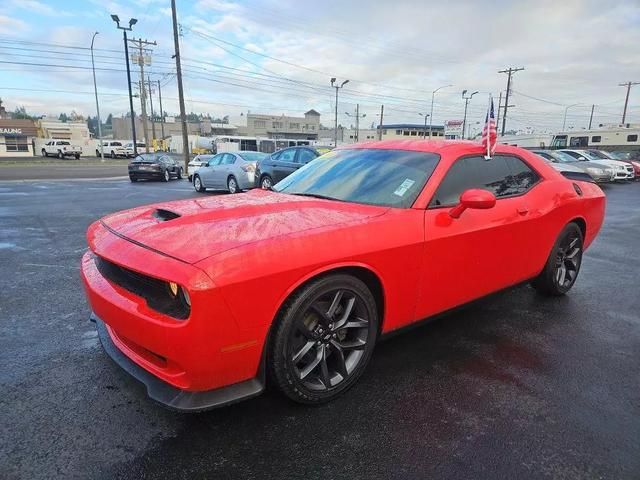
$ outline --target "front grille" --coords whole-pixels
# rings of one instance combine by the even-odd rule
[[[101,257],[96,256],[95,261],[98,271],[110,282],[144,299],[149,307],[159,312],[177,319],[187,319],[190,313],[190,308],[180,293],[176,296],[172,295],[167,282],[144,275],[133,271],[115,264]]]

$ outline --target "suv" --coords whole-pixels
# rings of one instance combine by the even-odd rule
[[[121,141],[114,140],[112,141],[103,141],[102,145],[105,156],[109,156],[112,158],[123,157],[127,156],[126,150]],[[100,143],[97,144],[96,151],[96,157],[101,157],[100,147]]]
[[[321,154],[318,150],[312,147],[304,146],[297,146],[283,149],[272,154],[268,157],[258,162],[256,166],[255,179],[256,185],[263,189],[269,189],[274,185],[304,165],[313,160]]]
[[[55,156],[61,159],[65,157],[73,156],[77,159],[79,159],[82,152],[82,147],[77,145],[72,145],[70,141],[66,140],[50,140],[42,146],[41,152],[43,157]]]

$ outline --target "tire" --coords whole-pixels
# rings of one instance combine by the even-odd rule
[[[165,169],[164,172],[162,179],[163,182],[169,182],[171,177],[169,171]]]
[[[132,176],[129,177],[131,182],[134,183],[138,181],[138,179],[136,177]]]
[[[100,152],[97,150],[96,151],[96,157],[101,158]]]
[[[260,188],[265,190],[269,190],[273,186],[273,182],[272,178],[268,175],[265,175],[261,178],[260,183]]]
[[[227,188],[229,192],[229,193],[233,194],[241,192],[238,186],[237,181],[234,176],[230,176],[228,179],[227,184]]]
[[[78,160],[80,159],[80,154],[75,154],[75,159]]]
[[[357,278],[343,274],[332,274],[314,280],[295,293],[287,300],[274,324],[267,357],[267,367],[271,379],[280,391],[294,401],[305,404],[321,404],[332,400],[343,393],[355,383],[364,371],[373,351],[377,336],[379,320],[375,299],[365,284]]]
[[[179,167],[177,175],[177,179],[180,180],[183,178],[183,170],[184,169],[180,168]]]
[[[48,157],[48,154],[45,149],[42,149],[41,152],[43,157]]]
[[[57,158],[59,159],[63,159],[64,157],[64,156],[61,150],[58,150],[57,154]]]
[[[112,159],[116,159],[117,157],[117,156],[114,151],[111,151],[111,157]]]
[[[199,176],[200,175],[195,175],[194,178],[193,185],[194,183],[194,188],[197,192],[202,193],[206,191],[206,189],[202,184],[202,182]]]
[[[566,225],[560,233],[553,247],[543,270],[530,284],[541,294],[548,296],[558,296],[566,294],[573,286],[578,276],[580,269],[583,251],[583,235],[578,225],[572,222]]]

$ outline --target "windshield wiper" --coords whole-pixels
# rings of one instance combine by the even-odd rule
[[[339,201],[343,201],[343,200],[333,197],[319,194],[309,193],[288,193],[290,195],[301,196],[316,198],[321,199]],[[287,193],[287,192],[281,192],[283,193]]]

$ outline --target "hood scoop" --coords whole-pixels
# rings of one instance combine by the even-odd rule
[[[152,216],[161,222],[169,221],[181,217],[181,215],[177,213],[166,209],[158,208],[153,212]]]

